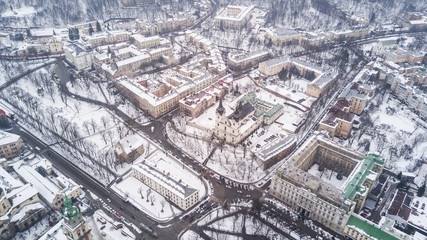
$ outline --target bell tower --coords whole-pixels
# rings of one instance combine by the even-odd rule
[[[65,230],[66,234],[68,240],[92,240],[91,230],[88,228],[87,224],[83,218],[81,212],[79,208],[72,205],[71,199],[66,196],[64,201],[66,209],[63,215],[64,223],[63,221],[63,226]]]
[[[225,114],[225,108],[224,108],[222,103],[222,99],[220,99],[219,105],[217,109],[216,109],[215,128],[215,132],[214,132],[217,138],[224,139],[225,137],[225,135],[222,130],[223,130],[225,121],[224,122]]]

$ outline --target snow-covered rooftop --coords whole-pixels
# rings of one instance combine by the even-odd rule
[[[248,14],[250,14],[253,9],[253,6],[247,7],[243,6],[229,5],[215,17],[215,19],[220,20],[239,21],[243,20]]]
[[[44,199],[50,203],[53,203],[53,201],[58,194],[60,194],[60,190],[59,187],[54,184],[46,178],[39,174],[36,170],[31,167],[27,165],[23,165],[19,166],[19,163],[18,163],[14,165],[14,169],[27,183],[31,183],[38,192],[42,195]]]
[[[23,185],[20,181],[14,178],[6,171],[1,167],[0,168],[0,187],[2,187],[7,190],[9,189],[13,189],[19,187]]]
[[[132,166],[133,169],[140,172],[144,175],[152,179],[156,182],[183,199],[185,199],[189,197],[199,190],[190,187],[180,179],[175,179],[170,173],[170,169],[160,169],[157,165],[147,161],[143,161],[143,162],[136,165]]]
[[[1,146],[17,142],[20,138],[20,136],[15,134],[3,131],[0,130],[0,146]]]
[[[132,135],[129,135],[119,141],[121,148],[120,147],[116,147],[115,150],[118,154],[121,154],[122,150],[127,154],[129,154],[134,150],[138,148],[145,143],[145,140],[140,136],[136,134]]]

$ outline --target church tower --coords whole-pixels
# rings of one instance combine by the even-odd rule
[[[225,138],[225,134],[223,130],[225,126],[224,127],[225,121],[225,108],[224,108],[222,103],[222,99],[220,99],[219,105],[217,109],[216,110],[215,129],[215,134],[219,139],[223,139]]]
[[[91,230],[88,228],[87,224],[83,218],[80,209],[72,205],[72,201],[66,195],[64,201],[66,209],[63,215],[64,220],[63,224],[66,234],[68,240],[92,240]]]

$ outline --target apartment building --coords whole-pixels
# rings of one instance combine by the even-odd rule
[[[307,32],[306,31],[299,39],[299,45],[303,47],[303,48],[320,47],[326,44],[327,36],[327,35],[323,33]]]
[[[193,117],[197,117],[201,115],[205,110],[216,103],[218,99],[222,98],[225,94],[232,90],[232,78],[224,77],[217,82],[211,86],[207,88],[179,100],[179,104],[180,112],[189,116]]]
[[[389,74],[386,79],[387,84],[389,84],[390,88],[393,93],[398,99],[404,103],[413,111],[419,115],[422,119],[427,119],[427,96],[420,90],[415,86],[414,86],[412,82],[400,74]]]
[[[157,47],[160,45],[161,38],[158,36],[145,37],[140,34],[135,34],[131,36],[131,37],[133,45],[134,45],[139,49],[143,49]]]
[[[344,41],[358,39],[366,38],[367,37],[369,33],[369,29],[367,28],[358,28],[360,29],[355,29],[339,31],[332,31],[330,35],[330,39],[332,40],[339,41]]]
[[[261,76],[266,77],[278,74],[283,69],[290,71],[297,75],[304,77],[311,76],[313,79],[307,86],[306,94],[313,97],[317,98],[326,93],[331,87],[338,77],[337,73],[325,70],[317,66],[307,63],[295,58],[290,58],[289,56],[285,56],[280,58],[270,60],[260,63],[258,69],[261,74]]]
[[[189,186],[189,183],[184,183],[181,179],[177,179],[172,175],[167,170],[161,169],[154,164],[147,161],[143,161],[143,162],[132,166],[132,175],[146,185],[185,211],[193,206],[199,202],[199,190],[193,188]],[[159,161],[163,161],[160,158]]]
[[[228,65],[232,70],[236,71],[240,71],[245,70],[252,67],[269,58],[269,52],[264,50],[259,50],[259,51],[244,53],[229,53],[228,56]]]
[[[113,44],[128,41],[130,40],[131,35],[129,32],[121,30],[115,30],[113,31],[105,31],[91,35],[88,35],[82,36],[82,40],[89,44],[92,48],[96,48],[97,46],[104,45]]]
[[[318,133],[316,133],[295,153],[291,157],[287,164],[279,169],[272,179],[270,194],[297,210],[301,214],[330,228],[339,233],[343,233],[352,212],[360,212],[369,193],[383,169],[385,160],[380,156],[373,154],[366,155],[345,147],[341,146]]]
[[[279,46],[286,44],[297,43],[298,43],[302,35],[297,31],[293,29],[271,29],[267,28],[266,30],[265,28],[265,36],[266,38],[271,40],[274,45]]]
[[[22,140],[19,135],[18,135],[3,131],[0,131],[0,159],[3,158],[9,159],[17,156],[22,153],[23,148],[23,144]]]

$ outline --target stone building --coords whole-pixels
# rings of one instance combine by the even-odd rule
[[[239,143],[261,126],[261,124],[266,124],[268,125],[272,123],[283,113],[284,109],[282,105],[278,104],[273,105],[273,104],[266,102],[257,98],[255,93],[251,92],[238,101],[237,105],[232,113],[227,116],[225,114],[225,109],[222,104],[222,99],[216,111],[215,128],[214,133],[216,137],[228,143],[235,145]]]
[[[384,159],[380,156],[373,154],[366,155],[345,147],[341,146],[317,133],[306,142],[290,159],[286,165],[280,168],[272,179],[270,194],[297,210],[300,214],[310,218],[342,234],[352,212],[360,212],[369,193],[384,167]]]
[[[216,25],[220,28],[229,29],[239,30],[243,28],[252,16],[253,9],[252,5],[251,7],[237,6],[229,5],[215,17],[215,21]]]

